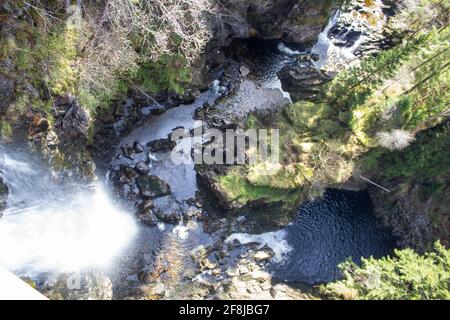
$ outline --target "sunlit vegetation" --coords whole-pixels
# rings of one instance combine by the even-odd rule
[[[369,258],[362,260],[362,266],[357,265],[350,260],[340,265],[344,279],[321,287],[322,294],[333,299],[359,299],[363,300],[384,299],[396,300],[439,299],[446,300],[450,298],[450,251],[437,242],[433,251],[420,255],[410,249],[396,250],[393,256],[380,259]]]
[[[246,181],[259,186],[290,189],[294,188],[321,189],[325,186],[341,184],[360,171],[365,159],[364,155],[372,149],[381,145],[385,148],[377,148],[379,154],[394,149],[401,149],[407,152],[408,147],[418,132],[440,123],[448,117],[450,98],[448,88],[450,78],[448,41],[450,32],[446,19],[440,19],[442,8],[436,1],[425,1],[416,11],[410,10],[409,14],[418,16],[425,5],[433,6],[432,13],[425,22],[420,16],[421,25],[414,24],[415,29],[401,33],[398,29],[395,35],[402,38],[396,46],[373,57],[367,57],[360,64],[338,74],[332,81],[325,85],[318,101],[312,102],[302,101],[292,104],[279,114],[274,126],[280,128],[283,162],[278,171],[267,174],[260,165],[248,168]]]
[[[200,54],[209,37],[209,33],[203,12],[212,9],[208,0],[190,1],[141,1],[121,0],[109,1],[103,6],[90,2],[66,7],[64,2],[40,1],[27,1],[8,1],[2,6],[6,10],[23,12],[22,18],[13,20],[9,14],[0,15],[3,24],[7,26],[2,32],[0,43],[0,59],[11,59],[11,65],[0,67],[1,73],[18,80],[15,90],[13,103],[9,108],[6,118],[11,120],[32,106],[34,110],[49,117],[53,99],[61,94],[70,93],[79,98],[81,105],[89,110],[92,116],[99,108],[107,108],[112,100],[123,97],[129,89],[137,89],[149,94],[163,92],[183,94],[185,86],[191,82],[191,72],[190,65]],[[2,131],[6,131],[8,123],[4,124]]]

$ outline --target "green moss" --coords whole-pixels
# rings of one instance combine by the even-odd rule
[[[12,137],[12,129],[11,124],[4,120],[0,120],[0,135],[1,139],[5,139]]]
[[[0,52],[2,57],[11,56],[15,74],[11,74],[11,70],[0,66],[0,72],[5,73],[18,80],[15,95],[15,100],[8,109],[8,118],[15,118],[31,107],[48,118],[50,117],[51,101],[40,98],[47,92],[52,96],[57,96],[67,92],[76,93],[79,75],[74,65],[77,54],[76,50],[77,32],[72,29],[57,25],[48,32],[32,27],[27,22],[20,22],[16,27],[14,37],[9,36],[0,42]]]
[[[165,54],[156,62],[142,64],[137,72],[134,76],[133,81],[142,89],[147,92],[152,93],[164,92],[165,91],[180,94],[184,94],[185,86],[191,82],[192,78],[192,71],[184,57],[178,54],[169,55]]]
[[[246,180],[241,171],[241,168],[235,168],[226,175],[219,177],[218,184],[222,191],[224,191],[230,202],[232,202],[244,205],[251,201],[264,199],[268,202],[278,202],[276,201],[294,202],[298,197],[298,193],[294,193],[281,189],[265,186],[257,186]]]
[[[103,88],[103,90],[94,92],[88,89],[82,87],[78,89],[78,98],[82,106],[88,110],[89,110],[91,115],[95,116],[98,111],[103,110],[107,110],[109,107],[111,102],[115,100],[121,99],[126,97],[129,87],[129,83],[124,80],[118,78],[107,87]]]
[[[259,119],[256,115],[252,114],[250,114],[247,118],[245,124],[246,129],[248,129],[257,128],[261,126],[260,120]]]
[[[78,34],[76,30],[67,28],[56,29],[48,34],[40,34],[37,38],[37,44],[33,51],[34,58],[37,63],[37,68],[42,68],[42,72],[44,76],[44,80],[50,89],[52,94],[56,95],[60,95],[66,92],[75,93],[79,75],[77,69],[73,67],[77,53],[76,43]]]
[[[328,117],[334,112],[328,105],[324,104],[316,103],[305,101],[301,101],[290,105],[285,109],[284,114],[285,118],[288,123],[292,125],[292,129],[299,133],[310,132],[308,131],[316,130],[319,125],[319,121]],[[282,122],[285,120],[281,117],[278,122]]]
[[[95,126],[93,122],[89,127],[88,129],[87,136],[87,140],[88,144],[92,144],[94,141],[95,130]]]
[[[30,108],[31,98],[29,94],[28,94],[24,91],[17,91],[16,94],[15,101],[11,104],[10,109],[14,112],[18,114],[20,114],[24,112],[29,106]]]
[[[430,178],[440,176],[445,176],[445,173],[450,171],[450,159],[445,151],[450,148],[450,124],[448,121],[438,126],[428,130],[418,135],[416,139],[410,146],[403,150],[386,152],[379,149],[370,152],[364,163],[366,168],[376,169],[380,174],[387,178],[401,177],[410,178],[415,176],[420,172],[420,179]]]
[[[9,55],[14,57],[14,62],[19,72],[25,72],[32,79],[33,83],[39,83],[44,81],[53,94],[57,95],[66,92],[74,92],[74,88],[78,77],[76,70],[72,66],[76,57],[76,49],[77,33],[75,30],[57,26],[51,31],[47,33],[36,29],[29,29],[28,24],[22,24],[16,35],[16,43],[14,47],[9,40]]]
[[[56,152],[53,157],[52,160],[52,167],[57,171],[62,171],[65,169],[69,169],[70,167],[64,156],[64,154],[60,152]]]

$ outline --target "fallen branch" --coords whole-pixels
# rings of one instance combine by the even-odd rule
[[[367,178],[363,177],[360,173],[359,176],[359,177],[364,180],[383,190],[389,193],[390,191],[391,193],[391,191],[387,189],[372,181]]]

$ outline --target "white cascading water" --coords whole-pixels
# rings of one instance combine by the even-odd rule
[[[311,53],[318,55],[319,59],[313,62],[316,68],[320,70],[331,71],[339,70],[341,68],[351,65],[357,58],[354,53],[357,48],[364,42],[366,36],[361,35],[354,43],[351,47],[340,46],[336,46],[328,36],[329,31],[338,23],[340,16],[340,12],[336,11],[332,16],[324,30],[319,35],[316,43],[311,50]]]
[[[3,156],[1,174],[9,189],[7,208],[0,219],[0,264],[20,274],[31,275],[41,272],[72,272],[93,267],[107,267],[112,258],[120,253],[121,249],[129,243],[136,231],[136,227],[131,214],[122,211],[114,205],[103,187],[98,183],[88,188],[66,188],[56,183],[49,170],[24,153],[7,151]]]
[[[363,45],[380,39],[387,19],[383,11],[384,5],[381,0],[375,0],[369,3],[359,0],[354,3],[359,5],[349,9],[344,7],[342,10],[337,10],[331,17],[325,29],[320,33],[317,41],[311,50],[311,54],[317,54],[320,58],[313,63],[317,69],[327,72],[334,73],[353,65],[357,64],[360,60],[354,53]],[[338,39],[329,38],[329,33],[337,24],[341,26],[339,29]],[[357,11],[356,7],[363,8]],[[347,45],[343,45],[343,42],[347,42]]]
[[[301,51],[295,50],[293,50],[286,46],[284,43],[280,42],[277,46],[278,50],[284,54],[288,55],[289,56],[294,56],[306,53]]]

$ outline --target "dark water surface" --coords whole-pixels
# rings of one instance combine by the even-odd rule
[[[301,282],[311,284],[333,281],[339,278],[340,274],[337,264],[351,257],[355,262],[359,263],[362,257],[372,256],[378,258],[390,254],[394,248],[395,240],[389,230],[382,227],[374,215],[372,210],[370,197],[367,192],[360,192],[336,190],[327,190],[323,198],[304,204],[299,208],[295,222],[285,228],[287,234],[286,239],[292,248],[282,264],[273,267],[273,274],[277,279],[290,282]]]

